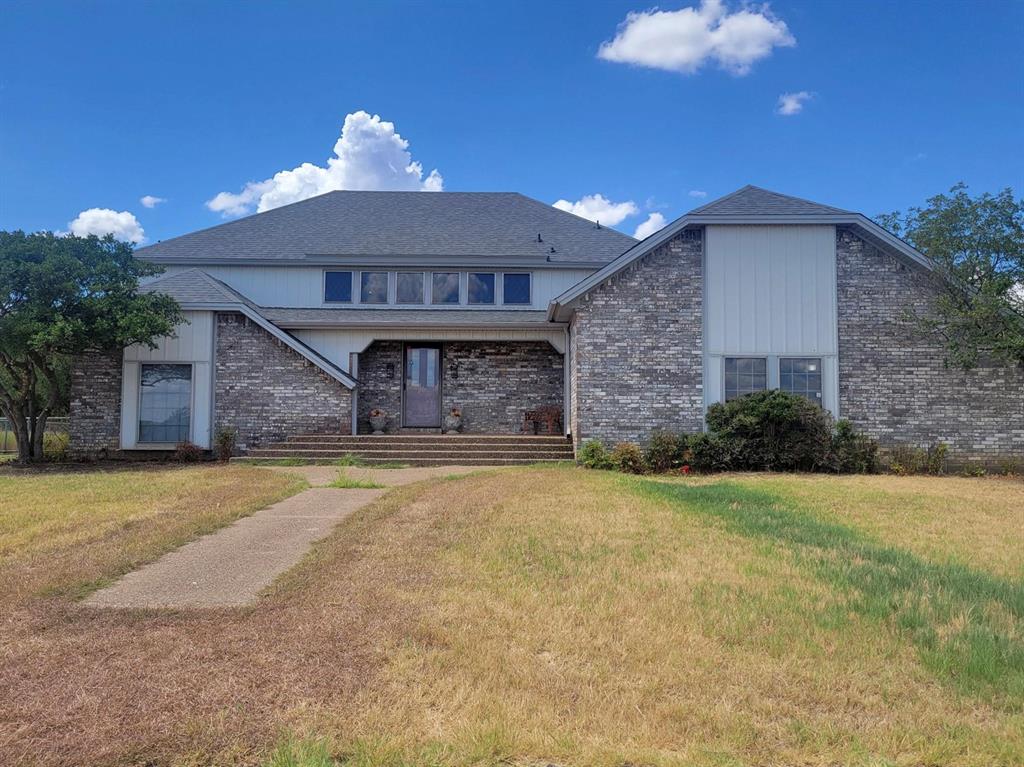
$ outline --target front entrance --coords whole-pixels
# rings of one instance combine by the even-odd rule
[[[437,428],[441,426],[441,350],[439,345],[419,344],[407,344],[404,351],[403,398],[402,427]]]

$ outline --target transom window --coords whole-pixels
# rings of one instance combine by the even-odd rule
[[[396,302],[400,304],[422,304],[424,301],[424,272],[397,272],[396,289]]]
[[[441,272],[434,272],[432,276],[431,304],[459,304],[460,300],[459,278],[460,274],[456,272],[445,273]]]
[[[468,303],[473,304],[495,304],[495,274],[491,273],[469,273],[468,280]]]
[[[728,401],[744,395],[767,389],[767,358],[731,358],[727,357],[724,361],[725,367],[725,400]]]
[[[803,396],[820,405],[822,401],[822,360],[818,358],[779,358],[779,389]]]
[[[514,305],[526,305],[531,304],[531,275],[528,273],[507,273],[503,275],[503,303]]]
[[[365,271],[361,273],[361,283],[360,302],[364,304],[384,304],[388,303],[388,272],[369,272]]]
[[[141,364],[141,370],[138,442],[145,443],[177,444],[189,440],[191,412],[192,366],[188,364]]]
[[[352,271],[328,271],[325,273],[324,292],[324,302],[341,303],[350,303],[352,300]]]

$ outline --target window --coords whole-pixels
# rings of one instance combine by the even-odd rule
[[[190,431],[192,366],[188,364],[142,364],[141,368],[139,438],[139,443],[158,443],[175,444],[189,440]]]
[[[432,273],[432,281],[431,304],[458,304],[460,301],[459,273]]]
[[[324,292],[324,302],[350,303],[352,300],[352,271],[328,271],[325,273]]]
[[[495,275],[492,273],[469,273],[468,280],[468,303],[473,304],[495,304]]]
[[[527,305],[532,303],[531,298],[531,284],[530,274],[526,273],[503,274],[503,304],[510,304]]]
[[[361,285],[360,302],[364,304],[384,304],[388,303],[388,272],[361,272]]]
[[[424,272],[400,272],[397,274],[396,293],[396,302],[400,304],[422,304],[424,301]]]
[[[767,360],[763,358],[728,358],[724,359],[725,367],[725,397],[726,401],[754,392],[767,390]]]
[[[789,392],[801,395],[820,405],[822,401],[822,362],[820,358],[781,358],[779,362],[780,368],[780,389]]]

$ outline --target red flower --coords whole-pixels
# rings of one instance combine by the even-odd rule
[[[688,475],[691,471],[691,469],[689,465],[684,465],[680,468],[680,472],[685,475]]]

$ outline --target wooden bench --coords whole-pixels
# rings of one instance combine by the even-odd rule
[[[545,406],[525,411],[524,415],[522,431],[527,434],[541,434],[558,435],[562,433],[562,409],[557,406]]]

